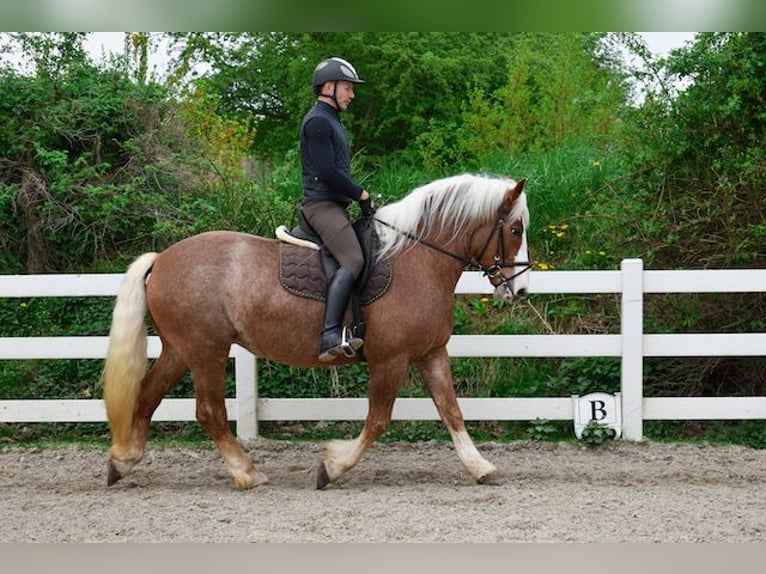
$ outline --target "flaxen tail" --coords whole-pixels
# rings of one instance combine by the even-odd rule
[[[146,312],[145,279],[158,254],[154,253],[145,253],[130,265],[125,275],[117,297],[113,313],[103,377],[104,386],[103,397],[115,447],[125,447],[130,443],[132,431],[133,413],[141,381],[145,374],[147,366],[147,333],[144,321]]]

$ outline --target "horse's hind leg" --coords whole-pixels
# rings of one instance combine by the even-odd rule
[[[358,463],[366,449],[383,434],[390,424],[393,407],[399,388],[408,368],[407,362],[402,358],[396,358],[381,364],[371,365],[368,398],[368,414],[362,431],[356,439],[348,441],[335,440],[324,444],[322,459],[316,476],[316,489],[322,489],[330,483],[338,480],[340,476],[352,468]]]
[[[253,463],[230,430],[225,405],[225,374],[226,356],[218,360],[213,358],[191,368],[196,392],[196,415],[199,422],[209,433],[216,444],[227,468],[240,489],[249,489],[268,482],[266,475],[256,469]]]
[[[132,432],[129,444],[114,444],[110,450],[110,459],[108,467],[108,485],[112,485],[125,475],[143,458],[152,416],[164,396],[177,384],[188,368],[168,345],[163,343],[163,350],[153,366],[145,375],[141,383],[133,413]]]
[[[501,475],[496,467],[483,458],[475,446],[467,431],[461,411],[455,394],[449,360],[446,349],[442,348],[434,353],[428,358],[417,364],[442,421],[450,432],[458,456],[463,466],[471,477],[479,484],[495,484],[501,482]]]

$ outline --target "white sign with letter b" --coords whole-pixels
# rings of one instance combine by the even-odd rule
[[[622,429],[621,410],[621,400],[620,393],[611,394],[601,392],[597,392],[581,396],[577,395],[572,396],[573,404],[575,433],[578,439],[581,438],[582,431],[592,420],[615,431],[615,438],[620,438]]]

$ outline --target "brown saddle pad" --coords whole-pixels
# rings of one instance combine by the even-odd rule
[[[325,301],[328,282],[321,261],[319,251],[286,243],[280,243],[279,270],[279,276],[282,286],[289,292],[298,296],[319,301]],[[361,291],[361,299],[362,305],[367,305],[382,297],[389,287],[392,281],[392,266],[388,260],[377,263],[368,280],[364,285]]]

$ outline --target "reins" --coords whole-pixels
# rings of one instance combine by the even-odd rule
[[[499,207],[496,227],[497,231],[498,247],[493,259],[493,264],[489,267],[485,266],[476,258],[467,258],[457,255],[423,239],[409,232],[401,230],[385,221],[375,217],[375,221],[393,230],[403,236],[417,243],[421,244],[446,256],[462,262],[465,266],[479,270],[490,279],[498,279],[504,268],[524,267],[509,277],[502,276],[497,287],[501,286],[526,272],[533,266],[529,261],[522,262],[510,261],[505,260],[504,232],[503,231],[505,212]],[[479,260],[487,250],[494,234],[494,229],[488,237],[480,255]]]

